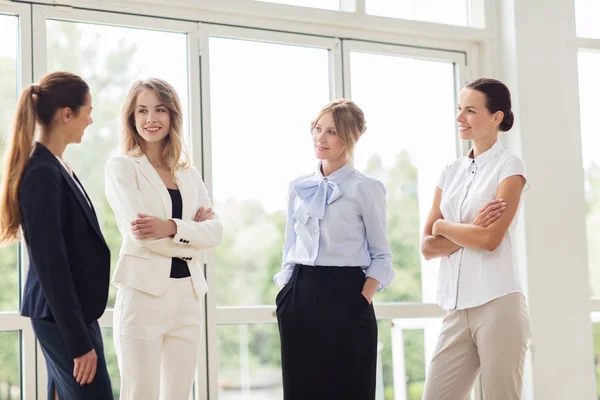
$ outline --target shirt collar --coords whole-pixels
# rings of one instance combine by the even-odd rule
[[[349,176],[355,171],[355,169],[350,160],[343,166],[337,170],[333,173],[326,177],[324,177],[321,171],[321,163],[323,162],[319,161],[314,177],[317,180],[322,180],[331,181],[338,185],[339,185]]]
[[[483,167],[487,163],[503,151],[504,149],[500,142],[496,141],[490,149],[476,157],[475,159],[472,159],[471,156],[473,152],[473,148],[470,149],[466,158],[465,167],[467,170],[473,162],[473,161],[478,169]]]

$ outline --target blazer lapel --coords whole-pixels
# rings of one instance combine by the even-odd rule
[[[86,217],[105,245],[107,245],[100,228],[94,209],[93,210],[91,199],[88,204],[89,196],[85,192],[86,199],[74,180],[53,153],[40,143],[36,143],[33,155],[41,156],[48,159],[53,163],[57,165],[61,174],[66,181],[82,208]],[[83,185],[77,180],[81,186],[83,190]],[[73,178],[77,179],[75,173]]]
[[[61,174],[67,182],[69,186],[83,210],[88,220],[102,240],[106,244],[105,240],[103,236],[94,210],[91,206],[92,202],[90,200],[88,205],[89,196],[85,193],[86,198],[75,182],[75,181],[69,174],[56,158],[52,155],[52,161],[58,164]],[[81,186],[83,190],[83,185],[77,180]]]
[[[172,214],[172,207],[171,198],[166,187],[164,183],[154,168],[150,163],[145,155],[134,158],[139,165],[140,170],[157,193],[163,205],[165,213],[165,218],[171,218]]]

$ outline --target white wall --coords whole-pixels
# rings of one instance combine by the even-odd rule
[[[590,299],[585,226],[584,180],[581,151],[574,0],[497,0],[498,41],[495,54],[497,76],[510,86],[515,102],[516,126],[506,137],[509,147],[526,161],[531,188],[526,195],[523,231],[526,247],[519,252],[526,261],[528,290],[533,335],[531,343],[532,357],[533,391],[536,400],[596,400],[596,395],[590,315]]]

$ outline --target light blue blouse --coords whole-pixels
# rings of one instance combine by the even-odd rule
[[[378,291],[393,281],[395,274],[392,268],[392,256],[387,237],[386,202],[385,198],[386,190],[382,183],[359,172],[349,163],[327,177],[322,176],[320,163],[315,173],[302,176],[291,182],[289,189],[287,222],[283,250],[283,264],[281,272],[274,276],[275,283],[280,286],[286,284],[291,278],[295,264],[318,266],[361,267],[365,270],[366,276],[376,279],[379,283]]]

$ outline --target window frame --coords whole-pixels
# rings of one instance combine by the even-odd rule
[[[25,399],[35,395],[36,389],[36,341],[31,324],[27,318],[21,316],[18,310],[0,312],[0,331],[14,331],[18,332],[20,351],[19,355],[21,398]],[[0,14],[18,17],[17,56],[16,62],[17,82],[17,96],[15,106],[18,101],[18,96],[26,86],[32,83],[32,33],[31,5],[11,2],[0,7]],[[18,289],[18,304],[20,309],[24,283],[29,266],[26,247],[19,242],[16,248],[18,254],[17,259]]]
[[[165,0],[141,0],[124,5],[118,0],[105,1],[91,5],[87,0],[70,0],[63,6],[55,6],[53,0],[38,0],[35,5],[14,2],[2,8],[0,12],[20,15],[20,59],[21,87],[39,79],[46,71],[46,23],[48,19],[185,33],[188,39],[188,78],[189,148],[194,161],[203,174],[209,193],[212,197],[212,163],[210,117],[210,100],[209,37],[215,36],[326,48],[330,51],[330,98],[350,97],[348,52],[352,49],[440,60],[451,60],[457,65],[455,82],[458,91],[470,76],[476,76],[480,71],[480,56],[484,63],[490,60],[489,50],[479,46],[489,44],[492,27],[482,29],[365,15],[364,0],[355,0],[354,12],[323,10],[281,4],[261,3],[250,0],[206,0],[200,4],[193,0],[181,0],[175,4]],[[217,373],[207,373],[219,369],[217,334],[218,325],[248,323],[275,323],[274,306],[238,307],[217,307],[214,289],[205,297],[206,345],[201,348],[195,393],[196,398],[218,398]],[[0,313],[1,330],[22,330],[22,362],[23,398],[28,398],[37,390],[38,399],[46,396],[46,373],[41,350],[37,347],[29,321],[13,313]],[[443,317],[445,313],[436,304],[416,303],[377,304],[378,319]],[[205,267],[207,281],[214,281],[215,258],[210,252]],[[112,309],[108,309],[99,321],[102,327],[112,327]],[[23,283],[27,268],[27,255],[22,251],[20,272]],[[458,146],[457,155],[465,153],[466,146]],[[471,0],[482,5],[490,0]],[[486,4],[486,17],[489,21],[489,8]]]

